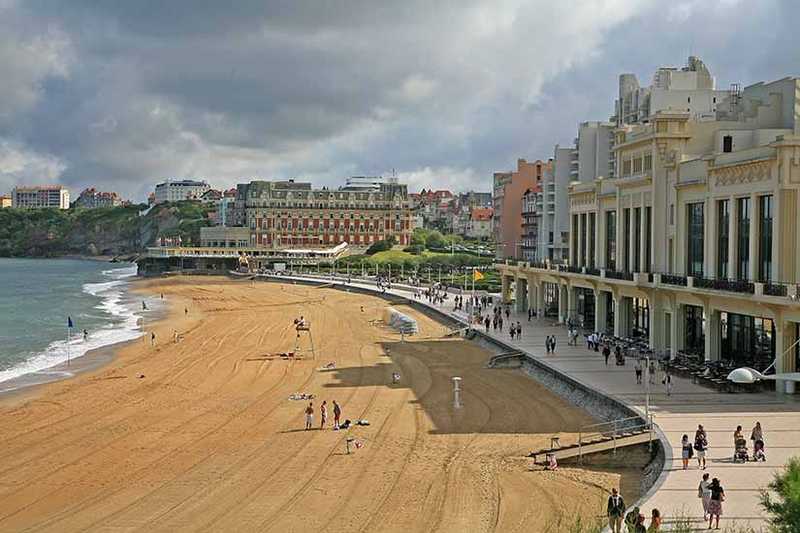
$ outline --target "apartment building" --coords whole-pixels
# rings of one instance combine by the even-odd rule
[[[205,193],[211,189],[210,185],[204,181],[199,181],[186,179],[178,180],[169,180],[169,179],[156,185],[154,193],[154,203],[158,204],[166,202],[174,202],[200,199]]]
[[[245,226],[250,228],[250,245],[268,247],[305,247],[334,246],[344,242],[356,247],[367,247],[373,243],[393,235],[401,245],[410,245],[411,225],[411,216],[406,185],[398,183],[395,179],[382,180],[378,178],[372,178],[375,182],[368,185],[352,183],[338,189],[313,188],[311,183],[292,180],[280,181],[253,181],[239,189],[239,194],[243,194]]]
[[[16,208],[36,209],[45,208],[68,209],[70,204],[70,196],[67,188],[60,185],[46,185],[44,186],[21,186],[13,188],[11,193],[12,207]]]
[[[8,208],[12,207],[12,199],[10,195],[0,195],[0,209],[4,208]]]
[[[764,369],[774,361],[777,373],[795,371],[800,365],[800,351],[795,343],[800,336],[800,232],[796,231],[800,198],[800,79],[786,78],[717,94],[712,117],[694,110],[661,109],[642,117],[641,110],[614,130],[615,177],[573,183],[569,189],[570,240],[568,265],[500,265],[506,299],[513,283],[518,308],[533,307],[545,313],[580,321],[588,328],[626,337],[644,337],[653,349],[692,354],[707,361],[725,360],[732,364]],[[777,382],[776,390],[793,392],[793,382]]]
[[[493,186],[494,238],[497,243],[496,256],[499,259],[522,257],[523,233],[522,199],[525,192],[539,186],[550,163],[539,160],[529,162],[524,159],[517,159],[517,170],[510,172],[494,172]]]

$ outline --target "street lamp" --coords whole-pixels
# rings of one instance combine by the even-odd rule
[[[775,366],[779,358],[784,357],[786,353],[795,348],[800,342],[800,337],[791,345],[779,355],[775,359],[767,368],[760,372],[750,367],[742,367],[735,369],[728,374],[727,379],[733,383],[746,384],[751,384],[759,381],[770,380],[787,382],[786,386],[786,392],[793,394],[795,389],[795,383],[800,381],[800,372],[784,373],[779,373],[767,375],[763,374]]]

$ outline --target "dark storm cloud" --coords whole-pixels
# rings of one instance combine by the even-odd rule
[[[700,0],[665,4],[654,0],[559,2],[510,0],[486,2],[376,1],[240,1],[233,4],[213,1],[131,2],[0,0],[0,110],[0,190],[22,181],[60,180],[75,189],[92,184],[142,198],[156,180],[169,176],[199,176],[224,187],[251,177],[305,176],[333,185],[349,174],[385,173],[394,168],[415,186],[445,183],[458,188],[488,188],[492,170],[512,167],[518,157],[547,158],[554,143],[569,144],[580,120],[603,120],[611,113],[617,73],[632,71],[646,84],[657,65],[682,63],[690,52],[703,58],[724,88],[730,81],[750,82],[798,73],[798,47],[791,26],[799,13],[793,2],[767,1],[754,5],[732,0]]]

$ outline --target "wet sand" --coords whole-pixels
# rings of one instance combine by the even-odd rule
[[[575,516],[596,517],[603,514],[604,490],[621,484],[628,500],[633,502],[639,472],[633,467],[621,473],[565,468],[555,472],[531,471],[527,452],[546,445],[552,435],[560,434],[562,443],[574,441],[579,427],[594,420],[516,371],[485,369],[488,351],[466,340],[444,337],[445,327],[408,307],[398,306],[418,320],[421,333],[400,343],[400,336],[381,322],[386,302],[376,297],[302,286],[192,278],[138,282],[139,291],[163,292],[174,306],[168,317],[149,328],[157,333],[157,346],[150,346],[149,335],[121,347],[112,363],[68,380],[41,386],[23,402],[0,399],[0,530],[71,531],[85,530],[328,531],[523,531],[557,531]],[[336,400],[343,406],[343,419],[368,419],[371,425],[338,432],[328,428],[303,431],[305,402],[287,399],[295,392],[313,393],[315,410],[322,400]],[[316,355],[312,356],[308,336],[300,337],[303,359],[287,360],[275,355],[293,349],[296,340],[292,320],[301,314],[310,321]],[[463,410],[453,410],[451,376],[463,377]],[[345,452],[347,436],[363,446],[349,456]],[[391,384],[392,371],[402,374],[399,384]],[[172,342],[174,329],[183,336],[178,344]],[[321,369],[332,360],[336,369]]]

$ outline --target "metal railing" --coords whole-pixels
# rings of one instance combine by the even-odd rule
[[[766,295],[784,297],[788,296],[788,284],[772,282],[765,282],[764,284],[763,293]]]
[[[672,274],[661,274],[661,283],[672,285],[681,286],[687,286],[687,279],[685,276],[681,276]]]
[[[652,415],[647,419],[638,416],[616,419],[611,421],[592,424],[581,427],[579,431],[578,444],[578,459],[579,463],[582,461],[583,447],[591,444],[595,444],[597,438],[610,439],[613,443],[613,450],[616,454],[617,446],[617,440],[638,432],[649,431],[649,441],[652,442],[653,438],[653,424]]]
[[[612,270],[606,270],[605,275],[606,278],[622,280],[633,281],[633,273],[629,272],[618,271]]]

